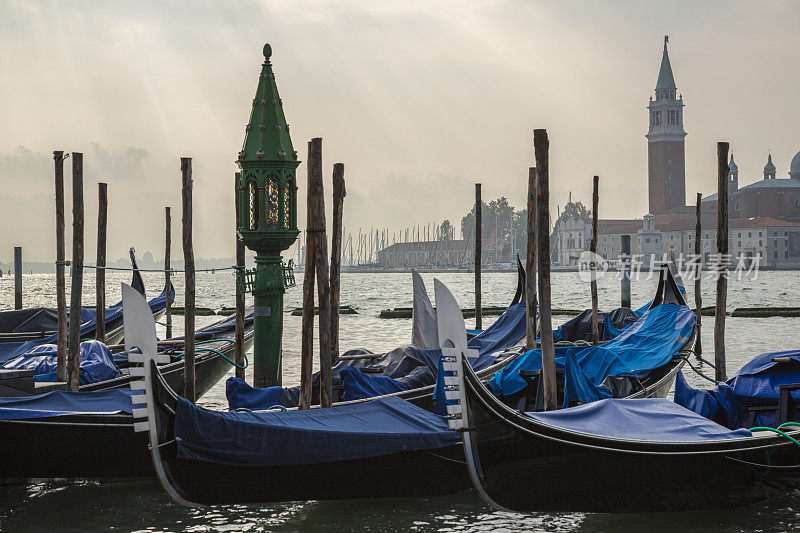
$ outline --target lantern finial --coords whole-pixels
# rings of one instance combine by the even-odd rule
[[[289,133],[289,128],[283,110],[283,103],[279,95],[271,62],[272,49],[270,44],[264,44],[263,53],[265,60],[262,65],[255,94],[252,102],[250,119],[245,128],[245,136],[242,149],[239,153],[238,162],[241,168],[256,163],[262,163],[268,166],[285,162],[298,162]]]

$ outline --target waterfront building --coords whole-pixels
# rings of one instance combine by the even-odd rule
[[[609,260],[615,260],[620,256],[622,235],[631,235],[631,253],[640,256],[646,265],[667,253],[690,255],[694,253],[695,205],[686,205],[686,190],[684,104],[682,95],[678,92],[668,52],[666,36],[654,93],[648,104],[649,126],[647,134],[649,212],[640,219],[620,220],[598,220],[598,254]],[[763,179],[740,187],[739,168],[731,152],[728,179],[729,201],[729,249],[734,262],[738,257],[750,261],[757,256],[762,266],[778,268],[800,268],[800,151],[789,163],[788,178],[778,178],[779,173],[770,153],[763,171]],[[551,238],[555,250],[554,259],[559,265],[577,265],[583,252],[588,251],[591,237],[591,219],[563,218],[556,222]],[[716,250],[716,224],[717,194],[712,194],[702,199],[701,246],[703,258],[707,261]]]
[[[395,243],[377,252],[377,266],[384,268],[434,268],[438,267],[465,268],[471,268],[474,264],[474,251],[475,247],[473,239],[460,239],[456,240],[442,240]],[[482,240],[482,265],[510,264],[513,260],[513,254],[510,249],[510,244],[502,239],[495,240],[491,238]]]

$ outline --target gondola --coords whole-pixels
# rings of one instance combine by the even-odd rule
[[[0,439],[8,453],[0,465],[0,479],[108,479],[152,477],[154,473],[144,435],[134,432],[130,389],[131,373],[141,372],[141,366],[132,365],[124,369],[124,377],[81,387],[81,392],[56,391],[36,397],[0,399]],[[218,354],[199,351],[196,355],[196,394],[201,397],[230,370],[231,364]],[[203,347],[212,347],[233,361],[234,344],[225,340],[233,337],[234,316],[197,330],[196,339],[210,341]],[[183,345],[171,345],[158,350],[165,362],[161,367],[165,381],[176,390],[182,390],[184,361],[177,357],[183,350]],[[245,323],[245,351],[253,345],[252,314]]]
[[[372,397],[392,395],[429,410],[434,408],[434,394],[437,365],[440,354],[437,336],[436,314],[427,293],[422,279],[417,272],[412,270],[413,292],[413,316],[411,345],[403,346],[385,354],[372,354],[363,350],[346,351],[344,356],[354,355],[356,359],[338,362],[332,369],[334,405],[347,405]],[[468,346],[478,350],[478,357],[471,361],[479,376],[488,378],[527,350],[521,343],[525,335],[524,269],[518,257],[517,288],[513,299],[507,310],[486,330],[470,335],[467,329]],[[292,409],[298,406],[299,387],[255,389],[242,380],[229,378],[226,389],[230,408],[266,409],[274,405]],[[561,345],[568,346],[591,339],[583,314],[560,326],[556,332]],[[601,316],[601,330],[622,328],[636,321],[636,315],[629,309],[619,309],[609,314],[605,325]],[[314,374],[314,402],[318,402],[318,374]]]
[[[0,311],[0,343],[21,343],[29,341],[39,341],[46,343],[57,337],[57,310],[52,308],[37,307],[17,310]],[[121,301],[106,310],[105,341],[110,344],[116,344],[122,337]],[[96,329],[96,318],[94,309],[81,308],[82,319],[81,334],[82,338],[94,337]],[[139,271],[131,247],[131,258],[133,271],[131,285],[144,294],[144,284]],[[165,311],[165,291],[151,302],[152,311],[160,317]]]
[[[411,343],[386,353],[373,353],[366,350],[348,350],[332,369],[334,405],[347,405],[375,396],[395,396],[429,410],[433,409],[433,393],[439,355],[436,333],[436,315],[420,275],[412,269],[413,295],[413,317]],[[472,347],[480,348],[481,360],[474,361],[481,376],[490,376],[526,349],[519,343],[525,336],[524,269],[518,259],[518,271],[516,292],[507,310],[487,329],[468,336]],[[277,406],[293,409],[297,407],[299,399],[299,386],[257,389],[237,378],[229,378],[226,389],[230,409],[262,409]],[[314,403],[319,403],[319,373],[314,375]]]
[[[461,432],[467,464],[473,485],[482,498],[495,508],[521,512],[637,512],[702,510],[737,507],[783,495],[800,486],[800,451],[796,426],[784,427],[784,435],[765,429],[753,432],[725,427],[664,398],[630,399],[607,399],[548,412],[522,412],[501,402],[463,360],[462,350],[452,349],[445,354],[452,359],[449,398],[450,426]]]
[[[299,411],[223,412],[196,407],[172,392],[152,361],[142,385],[136,383],[136,389],[146,389],[134,402],[139,406],[135,415],[146,419],[137,428],[149,434],[151,455],[160,481],[172,498],[183,505],[257,503],[297,500],[404,497],[426,497],[456,492],[469,486],[470,480],[463,463],[464,452],[460,434],[464,427],[447,430],[446,417],[422,409],[393,395],[337,405],[330,408]],[[445,358],[457,345],[471,357],[475,351],[468,349],[463,317],[452,295],[441,296],[437,279],[437,319],[439,340]],[[403,442],[408,420],[421,423],[415,434],[426,436],[425,442]],[[663,376],[637,396],[661,393]],[[448,398],[455,393],[446,382]],[[386,419],[393,420],[400,427],[394,428]]]

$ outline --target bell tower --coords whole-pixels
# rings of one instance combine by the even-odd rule
[[[682,96],[676,98],[677,90],[668,54],[668,36],[665,36],[661,65],[655,89],[655,100],[651,95],[648,107],[649,113],[649,129],[646,136],[648,143],[648,164],[649,212],[653,214],[665,213],[677,207],[685,207],[685,162],[684,139],[686,135],[683,125],[683,105]]]

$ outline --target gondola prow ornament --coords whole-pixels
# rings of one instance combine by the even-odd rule
[[[125,348],[128,355],[128,361],[133,364],[141,364],[141,366],[132,366],[129,371],[132,378],[129,385],[131,392],[133,427],[134,432],[147,432],[149,436],[149,447],[157,475],[163,486],[170,496],[183,505],[192,505],[179,495],[166,481],[166,477],[160,458],[160,449],[162,444],[158,442],[158,431],[155,420],[155,399],[152,384],[152,377],[156,364],[165,364],[170,362],[170,356],[166,354],[158,354],[155,320],[144,296],[136,289],[122,282],[123,315],[125,339]]]
[[[449,289],[439,279],[434,279],[438,336],[442,354],[442,364],[448,424],[451,429],[461,432],[464,446],[465,460],[473,485],[483,500],[496,509],[506,511],[504,507],[495,502],[485,491],[481,479],[483,475],[480,465],[476,444],[471,433],[469,406],[465,397],[465,387],[464,367],[469,357],[478,357],[478,351],[467,347],[466,329],[460,307]]]
[[[256,269],[238,273],[240,283],[246,291],[252,292],[254,299],[254,387],[281,385],[283,295],[287,287],[295,285],[292,270],[282,262],[281,252],[294,244],[298,235],[296,169],[299,164],[290,136],[283,110],[283,103],[279,96],[270,59],[272,52],[270,45],[266,44],[263,49],[264,59],[242,149],[238,155],[237,163],[241,170],[237,191],[240,209],[238,233],[246,246],[255,252]]]

